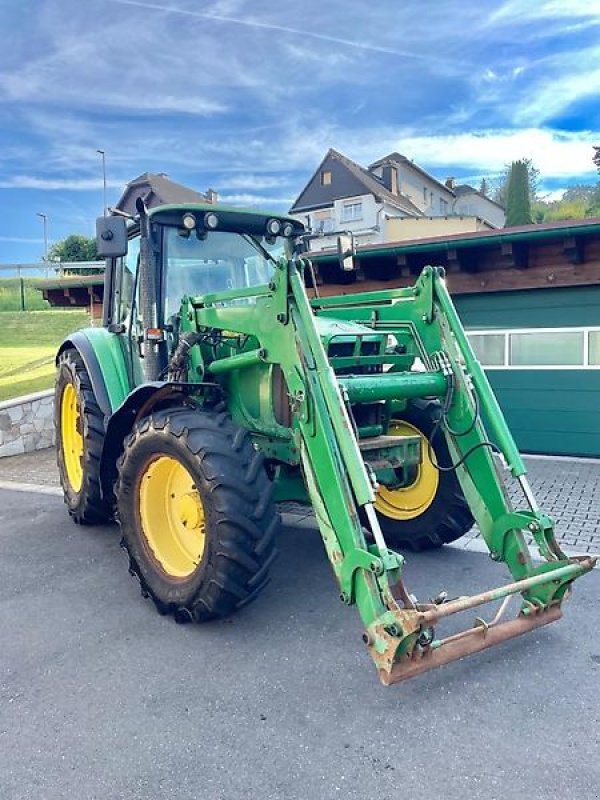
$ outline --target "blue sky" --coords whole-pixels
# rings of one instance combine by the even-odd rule
[[[336,0],[289,3],[249,0],[0,0],[0,124],[0,263],[36,261],[42,254],[42,223],[35,212],[48,213],[51,241],[77,231],[91,236],[102,203],[99,147],[107,152],[110,203],[116,201],[125,182],[144,171],[161,171],[200,190],[211,186],[228,202],[282,209],[290,206],[330,146],[365,165],[396,149],[441,178],[452,175],[472,182],[501,171],[504,162],[530,156],[542,174],[544,191],[556,191],[570,182],[596,182],[591,144],[600,144],[600,0],[490,0],[477,4],[454,0],[381,0],[371,3]]]

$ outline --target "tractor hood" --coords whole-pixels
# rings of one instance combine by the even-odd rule
[[[364,355],[383,355],[387,342],[387,335],[373,331],[370,327],[341,320],[316,316],[315,321],[316,327],[326,352],[331,356],[350,357]]]

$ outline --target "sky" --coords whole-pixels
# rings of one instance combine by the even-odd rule
[[[43,256],[43,222],[37,213],[47,214],[50,243],[75,232],[93,236],[95,218],[102,210],[101,148],[106,154],[109,205],[117,201],[126,182],[144,171],[162,172],[197,189],[215,188],[223,202],[287,211],[331,146],[365,166],[393,150],[404,154],[442,180],[449,176],[478,185],[482,176],[499,175],[507,162],[529,156],[541,173],[543,193],[555,198],[568,183],[596,183],[592,144],[600,144],[600,0],[484,0],[478,4],[457,0],[327,0],[305,0],[301,3],[243,0],[0,0],[0,236],[0,263],[31,263]]]

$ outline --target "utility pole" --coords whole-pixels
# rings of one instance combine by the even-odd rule
[[[97,149],[97,153],[101,155],[102,161],[103,187],[103,214],[106,218],[107,212],[107,205],[106,192],[107,188],[106,179],[106,156],[105,151],[101,149]]]
[[[44,261],[48,262],[48,218],[47,214],[39,212],[35,212],[37,216],[43,219],[44,241]]]

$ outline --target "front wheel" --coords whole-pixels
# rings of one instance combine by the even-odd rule
[[[383,486],[379,487],[374,504],[382,530],[391,546],[416,550],[432,549],[454,541],[467,533],[475,522],[455,473],[438,471],[431,457],[428,441],[441,411],[439,402],[415,400],[409,402],[401,418],[392,420],[388,435],[420,435],[422,442],[422,459],[411,484],[402,488],[390,490]],[[448,450],[443,434],[437,433],[432,448],[435,461],[442,464],[449,464]]]
[[[140,421],[129,438],[120,461],[116,490],[118,514],[123,536],[122,542],[130,557],[130,571],[138,577],[144,594],[150,596],[161,613],[172,614],[178,622],[199,621],[226,616],[255,597],[267,584],[269,567],[275,556],[274,538],[280,522],[272,500],[272,485],[265,472],[262,455],[254,449],[247,431],[233,425],[228,415],[178,408],[159,411]]]

